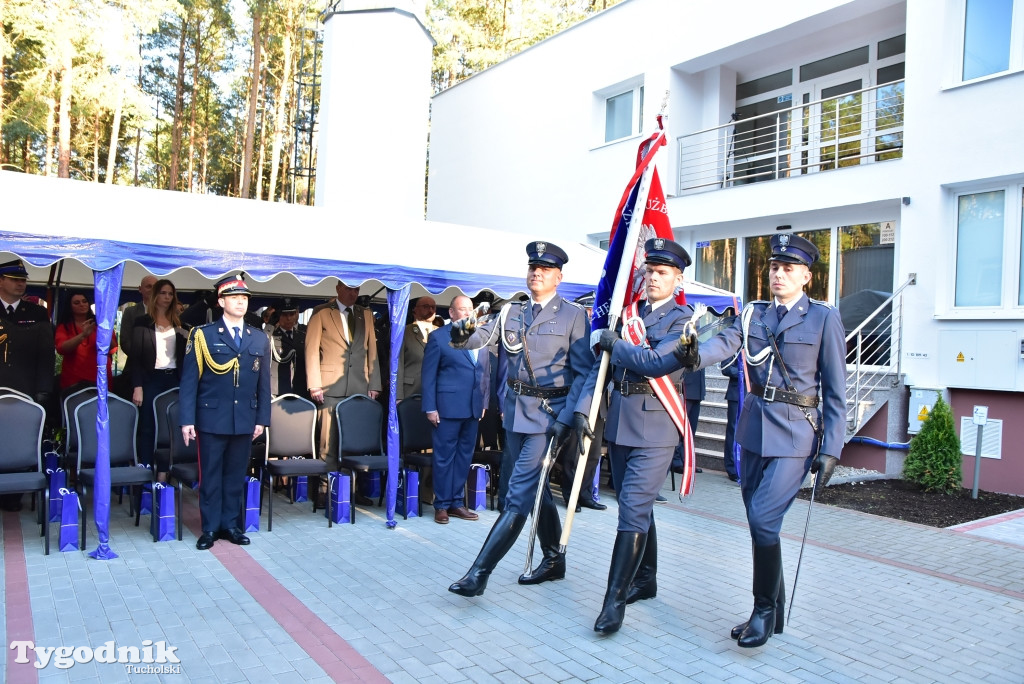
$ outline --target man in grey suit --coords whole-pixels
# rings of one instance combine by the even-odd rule
[[[595,359],[589,347],[589,321],[583,308],[557,295],[557,287],[562,278],[562,266],[569,260],[564,251],[549,242],[534,242],[527,245],[529,301],[505,304],[499,315],[480,325],[472,316],[452,324],[452,343],[467,348],[482,348],[498,337],[507,354],[507,385],[503,414],[507,450],[516,456],[503,509],[468,573],[449,587],[449,591],[465,596],[481,596],[493,569],[513,545],[532,510],[548,443],[555,455],[571,433],[574,406]],[[537,568],[519,577],[519,584],[535,584],[565,577],[565,554],[559,551],[561,522],[546,482],[542,484],[542,502],[538,522],[538,538],[545,557]]]
[[[479,421],[483,414],[489,393],[490,378],[488,349],[455,349],[450,344],[450,323],[429,337],[422,363],[422,409],[435,428],[433,435],[433,476],[435,523],[448,524],[449,516],[469,520],[478,520],[478,515],[466,507],[463,500],[463,492],[477,439]],[[474,307],[468,297],[461,295],[452,300],[449,312],[452,322],[471,316]]]
[[[792,233],[772,235],[769,279],[772,301],[750,302],[733,326],[699,347],[695,336],[681,339],[677,351],[678,360],[687,368],[702,368],[734,357],[743,350],[750,387],[736,428],[735,441],[741,445],[740,481],[753,548],[753,610],[749,620],[734,627],[731,633],[741,647],[758,647],[783,630],[785,598],[780,539],[782,522],[809,470],[822,473],[826,482],[840,455],[846,428],[846,352],[844,327],[837,308],[808,298],[802,289],[811,279],[810,267],[820,256],[815,244]]]
[[[645,299],[640,301],[637,313],[642,324],[635,319],[623,321],[642,342],[636,346],[609,329],[594,333],[600,347],[611,352],[610,376],[613,388],[604,431],[620,510],[603,608],[593,629],[605,635],[618,631],[624,619],[626,604],[656,596],[657,543],[653,511],[656,496],[663,485],[676,447],[682,436],[667,408],[653,392],[650,379],[668,375],[681,404],[682,372],[674,354],[678,340],[693,312],[690,306],[680,306],[675,301],[675,293],[684,285],[683,270],[692,262],[685,249],[671,240],[656,238],[645,242]],[[597,369],[595,365],[576,406],[577,422],[586,421],[596,389]]]
[[[428,338],[437,328],[433,323],[436,312],[436,302],[431,296],[418,297],[413,310],[413,322],[406,326],[400,351],[397,368],[397,400],[401,400],[413,395],[422,393],[421,378],[421,371]]]
[[[351,287],[339,280],[336,286],[337,299],[315,311],[307,325],[305,347],[306,372],[307,384],[311,398],[321,406],[319,413],[319,454],[332,471],[338,468],[338,445],[333,423],[333,408],[345,397],[364,393],[375,400],[381,389],[381,383],[372,311],[356,304],[359,291],[357,287]]]

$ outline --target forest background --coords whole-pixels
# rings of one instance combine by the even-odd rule
[[[334,0],[0,0],[0,169],[104,183],[312,204],[311,174],[315,172],[322,22]],[[430,84],[436,93],[622,0],[425,0],[427,27],[436,42]]]

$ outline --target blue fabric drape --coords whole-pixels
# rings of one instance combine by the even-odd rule
[[[388,477],[386,485],[386,502],[387,526],[392,529],[397,524],[394,518],[400,453],[400,441],[396,403],[398,391],[397,383],[399,356],[403,340],[411,287],[407,285],[400,289],[388,289],[387,294],[390,322],[390,337],[388,393],[388,420],[387,437]]]
[[[97,449],[95,485],[93,494],[94,504],[93,520],[96,526],[99,543],[96,549],[88,554],[93,558],[107,560],[119,557],[109,548],[110,489],[110,451],[107,374],[107,359],[113,334],[125,263],[121,262],[108,269],[94,272],[95,301],[97,326],[97,373],[98,409],[96,426],[97,436]]]

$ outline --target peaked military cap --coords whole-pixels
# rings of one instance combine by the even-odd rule
[[[12,278],[27,279],[28,275],[23,262],[21,259],[16,259],[0,264],[0,276]]]
[[[297,312],[298,310],[297,302],[291,297],[284,297],[274,301],[273,306],[276,311],[280,313],[286,313]]]
[[[528,265],[535,266],[554,267],[560,269],[568,262],[568,257],[562,249],[551,243],[540,241],[536,241],[528,244],[526,250],[528,257]]]
[[[244,280],[242,274],[232,274],[218,281],[215,288],[218,297],[223,297],[231,295],[242,294],[248,296],[252,295]]]
[[[646,241],[644,247],[646,255],[646,263],[662,264],[674,266],[682,270],[691,265],[692,261],[685,249],[674,241],[664,238],[653,238]]]
[[[802,264],[809,267],[819,258],[820,254],[818,249],[811,241],[791,233],[772,234],[771,241],[772,255],[769,260],[789,263]]]

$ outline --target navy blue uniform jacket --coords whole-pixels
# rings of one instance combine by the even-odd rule
[[[193,329],[190,334],[185,356],[179,393],[179,421],[181,425],[194,425],[197,431],[215,434],[230,435],[252,434],[256,425],[268,426],[270,421],[270,362],[269,339],[263,331],[248,325],[242,325],[242,341],[237,352],[230,333],[222,319]],[[239,361],[238,387],[234,387],[234,375],[232,371],[218,375],[206,366],[200,379],[198,371],[195,337],[198,330],[202,331],[214,362],[224,364],[237,357]]]

